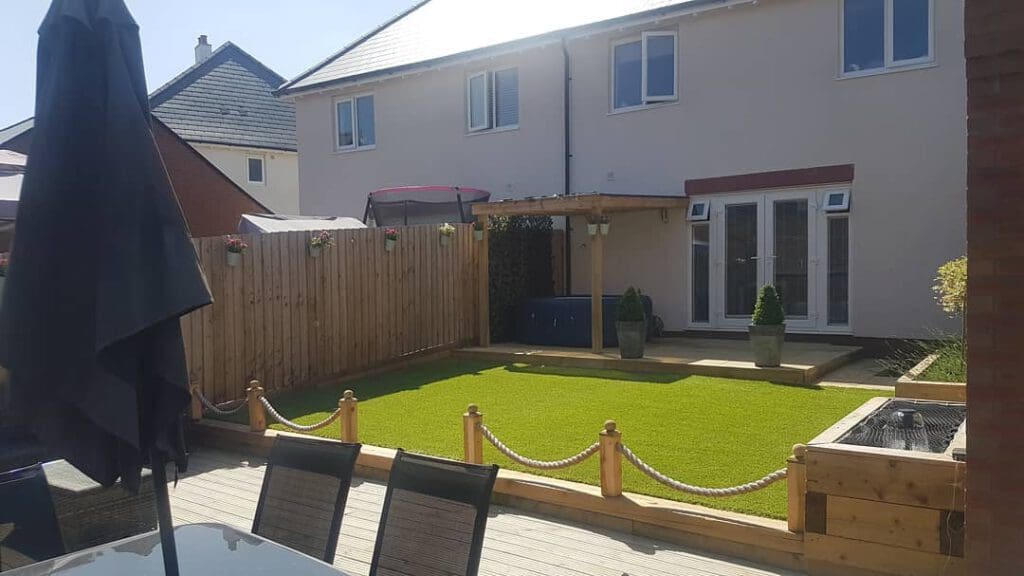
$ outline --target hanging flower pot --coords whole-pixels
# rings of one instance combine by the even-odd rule
[[[603,236],[607,236],[609,232],[610,226],[610,220],[606,217],[602,217],[599,223],[600,234]]]
[[[397,229],[392,227],[384,229],[385,241],[385,249],[387,252],[391,252],[396,244],[399,236]]]
[[[309,256],[313,258],[318,258],[324,249],[331,247],[333,243],[332,238],[329,231],[322,230],[314,233],[310,238],[307,245]]]
[[[239,237],[230,235],[224,237],[224,242],[226,250],[227,265],[230,267],[240,266],[242,254],[248,247],[247,243]]]
[[[587,231],[589,236],[593,236],[597,235],[599,226],[597,222],[587,222]]]
[[[484,237],[484,224],[481,220],[476,220],[473,225],[473,235],[475,241],[482,241]]]
[[[456,230],[454,226],[448,223],[445,223],[438,228],[439,234],[440,244],[443,246],[447,246],[450,244],[452,236],[454,236]]]

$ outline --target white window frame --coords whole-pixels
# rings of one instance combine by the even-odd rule
[[[246,172],[246,180],[248,184],[261,185],[266,185],[267,179],[267,171],[266,173],[267,163],[265,157],[260,155],[247,155],[246,158],[245,168]],[[251,172],[249,164],[251,160],[260,160],[262,180],[251,180]]]
[[[839,8],[839,78],[850,78],[930,67],[936,65],[935,50],[935,0],[928,0],[928,53],[922,57],[904,60],[894,60],[894,0],[884,0],[884,24],[883,29],[884,65],[879,68],[846,72],[845,55],[845,4],[847,0],[841,0]]]
[[[641,33],[641,64],[642,68],[641,81],[641,96],[645,104],[659,102],[674,101],[678,99],[678,66],[679,62],[678,45],[678,37],[676,31],[646,31]],[[671,95],[653,96],[648,95],[648,75],[647,71],[648,47],[648,39],[653,37],[671,37],[673,41],[673,64],[672,91]]]
[[[687,214],[687,220],[693,222],[702,222],[710,220],[710,201],[705,199],[699,200],[691,200],[690,203]],[[699,214],[694,213],[697,206],[703,206],[704,208],[703,212]]]
[[[377,109],[375,95],[372,91],[348,96],[337,97],[333,99],[333,110],[332,115],[334,119],[333,131],[334,133],[333,139],[336,152],[346,152],[360,150],[358,151],[376,149],[376,111]],[[374,144],[362,146],[359,145],[359,128],[358,123],[357,100],[367,96],[374,97],[374,131],[375,133]],[[338,109],[340,104],[348,101],[350,102],[351,118],[353,133],[353,140],[351,145],[341,146],[339,138],[339,122]]]
[[[491,73],[485,70],[468,76],[466,80],[466,99],[467,131],[471,133],[479,132],[491,129],[492,125],[493,100],[490,95],[492,91],[492,80]],[[484,121],[483,125],[474,126],[472,118],[473,105],[472,90],[471,88],[473,79],[484,78]],[[492,102],[486,102],[489,98]]]
[[[828,190],[823,193],[822,209],[826,212],[835,213],[848,212],[850,208],[850,189],[838,189],[836,190]],[[837,194],[842,194],[842,202],[837,205],[829,205],[828,201],[830,197]]]
[[[653,30],[641,32],[640,36],[635,36],[619,39],[611,43],[609,55],[609,100],[611,113],[616,113],[649,108],[665,102],[676,102],[679,98],[679,53],[678,32],[674,30]],[[639,42],[641,47],[641,104],[616,107],[615,98],[616,77],[615,56],[615,49],[619,46]],[[647,38],[653,36],[673,36],[673,95],[647,97]]]

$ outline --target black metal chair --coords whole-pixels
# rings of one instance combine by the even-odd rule
[[[498,470],[497,465],[483,466],[411,454],[398,450],[390,473],[369,576],[421,576],[427,574],[440,574],[455,576],[475,576],[478,571],[491,496]]]
[[[343,515],[354,469],[361,445],[313,439],[277,436],[270,453],[252,529],[254,533],[329,563],[333,563]]]
[[[65,549],[46,478],[40,465],[36,464],[31,466],[0,473],[0,572],[62,555]]]

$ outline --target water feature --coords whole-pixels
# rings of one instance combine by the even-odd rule
[[[855,425],[837,441],[841,444],[866,446],[923,452],[943,453],[950,444],[966,417],[966,405],[904,399],[894,399],[888,401]]]

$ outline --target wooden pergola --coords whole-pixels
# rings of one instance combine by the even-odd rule
[[[585,216],[592,222],[610,214],[650,210],[673,209],[685,209],[689,204],[689,198],[680,196],[625,195],[592,193],[592,194],[515,199],[489,203],[477,203],[472,205],[472,214],[477,217],[500,216]],[[599,353],[603,351],[603,238],[601,234],[591,236],[591,302],[592,352]],[[479,320],[480,346],[490,346],[489,314],[489,271],[488,248],[489,226],[485,224],[483,243],[481,249],[479,283],[479,297],[480,301]]]

